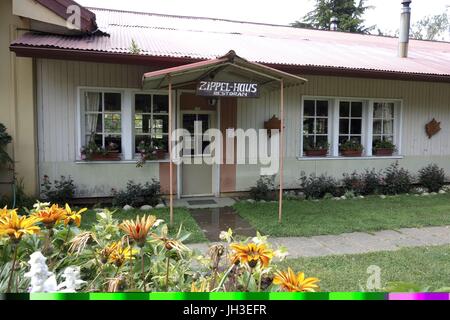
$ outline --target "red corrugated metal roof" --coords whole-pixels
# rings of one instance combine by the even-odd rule
[[[398,39],[394,38],[336,32],[312,30],[272,25],[207,18],[174,16],[145,13],[126,12],[106,9],[94,9],[88,9],[96,15],[98,28],[111,36],[93,36],[75,37],[51,35],[43,35],[28,33],[12,43],[12,47],[18,46],[41,47],[114,53],[128,53],[133,39],[141,50],[141,55],[179,58],[211,59],[221,56],[232,49],[250,61],[274,65],[309,66],[381,71],[430,75],[450,76],[450,43],[411,40],[408,59],[397,58]]]

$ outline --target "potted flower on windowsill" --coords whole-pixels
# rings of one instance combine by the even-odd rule
[[[313,145],[308,144],[310,143],[305,143],[304,149],[305,151],[305,155],[308,157],[323,157],[327,156],[330,145],[328,142],[318,142]]]
[[[356,140],[347,140],[346,142],[342,143],[340,147],[341,153],[342,156],[347,157],[361,157],[363,152],[364,148],[362,144]]]
[[[98,146],[94,141],[90,141],[87,145],[82,148],[81,153],[83,159],[89,161],[116,161],[120,160],[120,154],[118,150],[118,146],[116,144],[112,143],[105,148]]]
[[[155,140],[152,145],[152,143],[147,143],[147,142],[143,140],[138,144],[137,149],[140,155],[140,158],[137,163],[137,167],[142,167],[143,165],[146,161],[161,160],[165,159],[166,153],[166,152],[160,143]]]
[[[395,151],[396,151],[396,146],[391,142],[387,140],[376,140],[374,144],[374,155],[377,156],[392,156]]]

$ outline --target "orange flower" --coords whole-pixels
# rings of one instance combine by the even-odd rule
[[[150,216],[146,217],[145,215],[141,218],[137,216],[135,221],[131,220],[127,220],[123,221],[120,227],[123,231],[141,247],[145,245],[146,240],[150,230],[156,222],[156,216]]]
[[[247,263],[252,268],[256,267],[256,266],[259,261],[262,267],[267,267],[269,263],[273,256],[273,251],[267,248],[266,244],[260,244],[250,243],[246,245],[234,244],[229,245],[235,252],[232,256],[232,262],[235,263],[239,262],[243,263]]]
[[[65,211],[56,204],[48,208],[43,209],[36,212],[31,215],[33,216],[41,219],[42,223],[46,226],[46,228],[50,229],[60,222],[65,219]]]
[[[296,275],[290,267],[286,272],[280,271],[276,273],[274,278],[273,283],[282,287],[285,291],[292,292],[316,292],[320,287],[315,283],[319,282],[319,279],[310,277],[311,278],[305,278],[304,272],[300,272]]]

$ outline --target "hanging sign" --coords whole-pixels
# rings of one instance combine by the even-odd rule
[[[197,96],[218,97],[231,97],[254,98],[258,98],[260,95],[259,85],[257,83],[237,82],[211,81],[200,81],[197,86]]]

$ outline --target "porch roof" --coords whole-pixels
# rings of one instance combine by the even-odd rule
[[[250,61],[240,57],[231,49],[226,55],[213,59],[161,70],[145,73],[143,77],[143,89],[156,89],[167,88],[170,81],[174,88],[178,86],[193,84],[197,81],[209,77],[213,78],[220,74],[226,74],[238,80],[246,79],[250,79],[264,85],[273,85],[279,89],[279,83],[282,79],[286,86],[304,84],[307,79]]]

